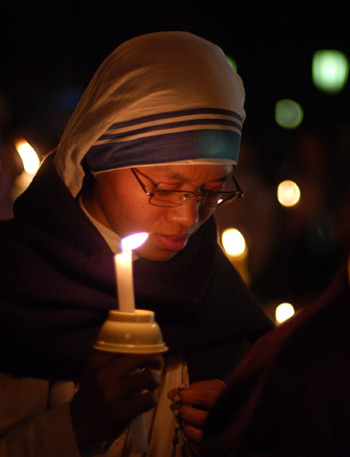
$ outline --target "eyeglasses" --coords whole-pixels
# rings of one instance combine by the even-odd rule
[[[167,189],[161,188],[148,177],[138,171],[137,175],[135,168],[131,170],[143,190],[145,194],[149,196],[149,203],[154,206],[163,207],[174,207],[183,205],[193,197],[199,198],[199,205],[206,207],[218,207],[232,202],[238,198],[242,198],[244,194],[233,175],[232,178],[236,188],[234,191],[204,191],[196,193],[191,191]],[[138,176],[139,173],[151,182],[154,188],[153,192],[148,192],[145,185]]]

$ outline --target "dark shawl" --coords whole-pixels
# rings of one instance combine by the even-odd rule
[[[73,198],[57,174],[50,155],[45,161],[29,188],[16,201],[14,207],[14,219],[0,223],[1,242],[0,301],[0,368],[2,372],[35,377],[66,379],[79,375],[109,309],[117,308],[113,254],[103,238],[81,210],[77,200]],[[187,247],[168,262],[156,262],[140,259],[134,262],[134,283],[137,308],[153,309],[171,354],[183,353],[188,361],[191,381],[216,377],[224,378],[250,346],[252,342],[272,326],[252,297],[246,287],[217,244],[216,228],[213,220],[209,220],[190,240]]]
[[[206,426],[201,457],[350,457],[350,290],[345,267],[319,300],[259,340],[232,375],[225,390],[214,406]]]

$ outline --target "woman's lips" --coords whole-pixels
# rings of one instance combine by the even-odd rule
[[[185,236],[167,235],[155,234],[156,241],[164,248],[168,250],[174,251],[178,251],[183,249],[187,243],[189,238],[188,234]]]

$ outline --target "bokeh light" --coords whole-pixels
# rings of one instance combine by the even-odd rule
[[[222,243],[225,250],[227,254],[233,257],[239,257],[245,254],[247,249],[246,244],[244,237],[240,231],[234,228],[230,228],[225,230],[222,234]]]
[[[298,127],[302,123],[303,117],[303,110],[299,103],[290,99],[284,99],[278,101],[275,106],[275,120],[278,125],[284,128],[292,129]]]
[[[24,169],[28,174],[33,175],[36,173],[40,165],[40,161],[38,155],[34,149],[27,141],[23,139],[24,140],[18,140],[15,144],[16,149],[22,160]]]
[[[300,190],[297,184],[293,181],[289,180],[285,180],[278,185],[277,192],[277,198],[279,202],[282,206],[291,207],[296,205],[300,200],[301,195]]]
[[[293,305],[289,303],[281,303],[276,307],[275,314],[275,318],[278,323],[281,323],[285,321],[295,314],[295,311]]]
[[[15,147],[22,161],[23,165],[23,171],[16,178],[13,186],[11,190],[11,198],[13,202],[30,184],[32,180],[40,166],[40,160],[38,155],[33,147],[24,139],[20,139],[15,142]]]
[[[334,93],[341,91],[347,82],[349,71],[349,62],[347,57],[342,52],[335,50],[319,50],[314,53],[312,61],[312,77],[314,85],[319,89],[325,92]]]

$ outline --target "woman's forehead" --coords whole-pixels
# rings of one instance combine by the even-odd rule
[[[182,181],[190,181],[200,179],[221,180],[225,180],[233,173],[233,165],[225,164],[200,164],[196,165],[164,165],[150,166],[142,169],[148,174],[153,176],[151,177],[172,179]]]

